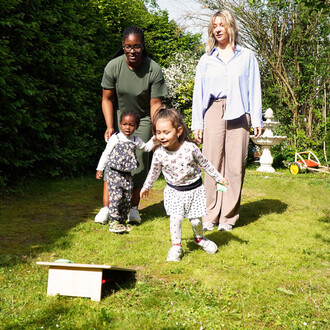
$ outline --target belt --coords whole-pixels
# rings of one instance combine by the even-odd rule
[[[123,175],[130,175],[131,176],[132,175],[131,172],[122,171],[114,168],[110,167],[110,169]]]
[[[183,186],[177,186],[170,184],[167,181],[167,185],[172,188],[179,191],[189,191],[199,187],[202,185],[202,180],[200,177],[199,179],[191,184]]]

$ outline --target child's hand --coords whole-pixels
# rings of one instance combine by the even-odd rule
[[[101,178],[102,180],[103,175],[103,171],[97,170],[96,173],[96,179],[100,180]]]
[[[229,184],[227,179],[226,178],[222,178],[220,182],[219,183],[225,186],[229,186],[227,185]]]
[[[147,198],[149,195],[149,190],[144,188],[142,188],[140,192],[140,197],[143,198]]]
[[[159,140],[157,140],[156,136],[153,136],[153,140],[154,146],[153,147],[153,151],[158,148],[161,144]]]

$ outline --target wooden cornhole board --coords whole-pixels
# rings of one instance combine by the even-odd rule
[[[41,265],[49,266],[49,270],[47,292],[47,296],[53,296],[58,294],[67,296],[88,297],[92,300],[101,301],[103,272],[107,270],[113,270],[117,272],[136,272],[136,270],[108,265],[97,265],[89,264],[69,263],[47,262],[40,261],[36,264]]]

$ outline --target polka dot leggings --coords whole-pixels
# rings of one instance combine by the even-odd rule
[[[170,218],[170,231],[172,244],[181,244],[182,230],[182,226],[183,216],[179,215],[171,215]],[[192,226],[192,228],[194,235],[197,239],[203,237],[203,235],[202,218],[196,218],[192,219],[189,219]]]

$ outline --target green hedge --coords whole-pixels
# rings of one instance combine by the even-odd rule
[[[198,37],[182,33],[173,22],[169,22],[166,12],[149,12],[141,0],[124,1],[114,0],[110,1],[46,0],[2,0],[0,4],[0,106],[1,110],[0,117],[1,146],[0,151],[0,186],[13,185],[23,178],[27,177],[75,175],[94,168],[100,153],[104,147],[103,136],[105,126],[101,109],[101,90],[100,83],[104,67],[121,43],[122,30],[131,24],[139,25],[146,30],[147,47],[154,53],[154,59],[164,65],[170,53],[198,44]],[[156,51],[162,44],[161,53]],[[163,35],[163,30],[167,30],[167,34]]]

